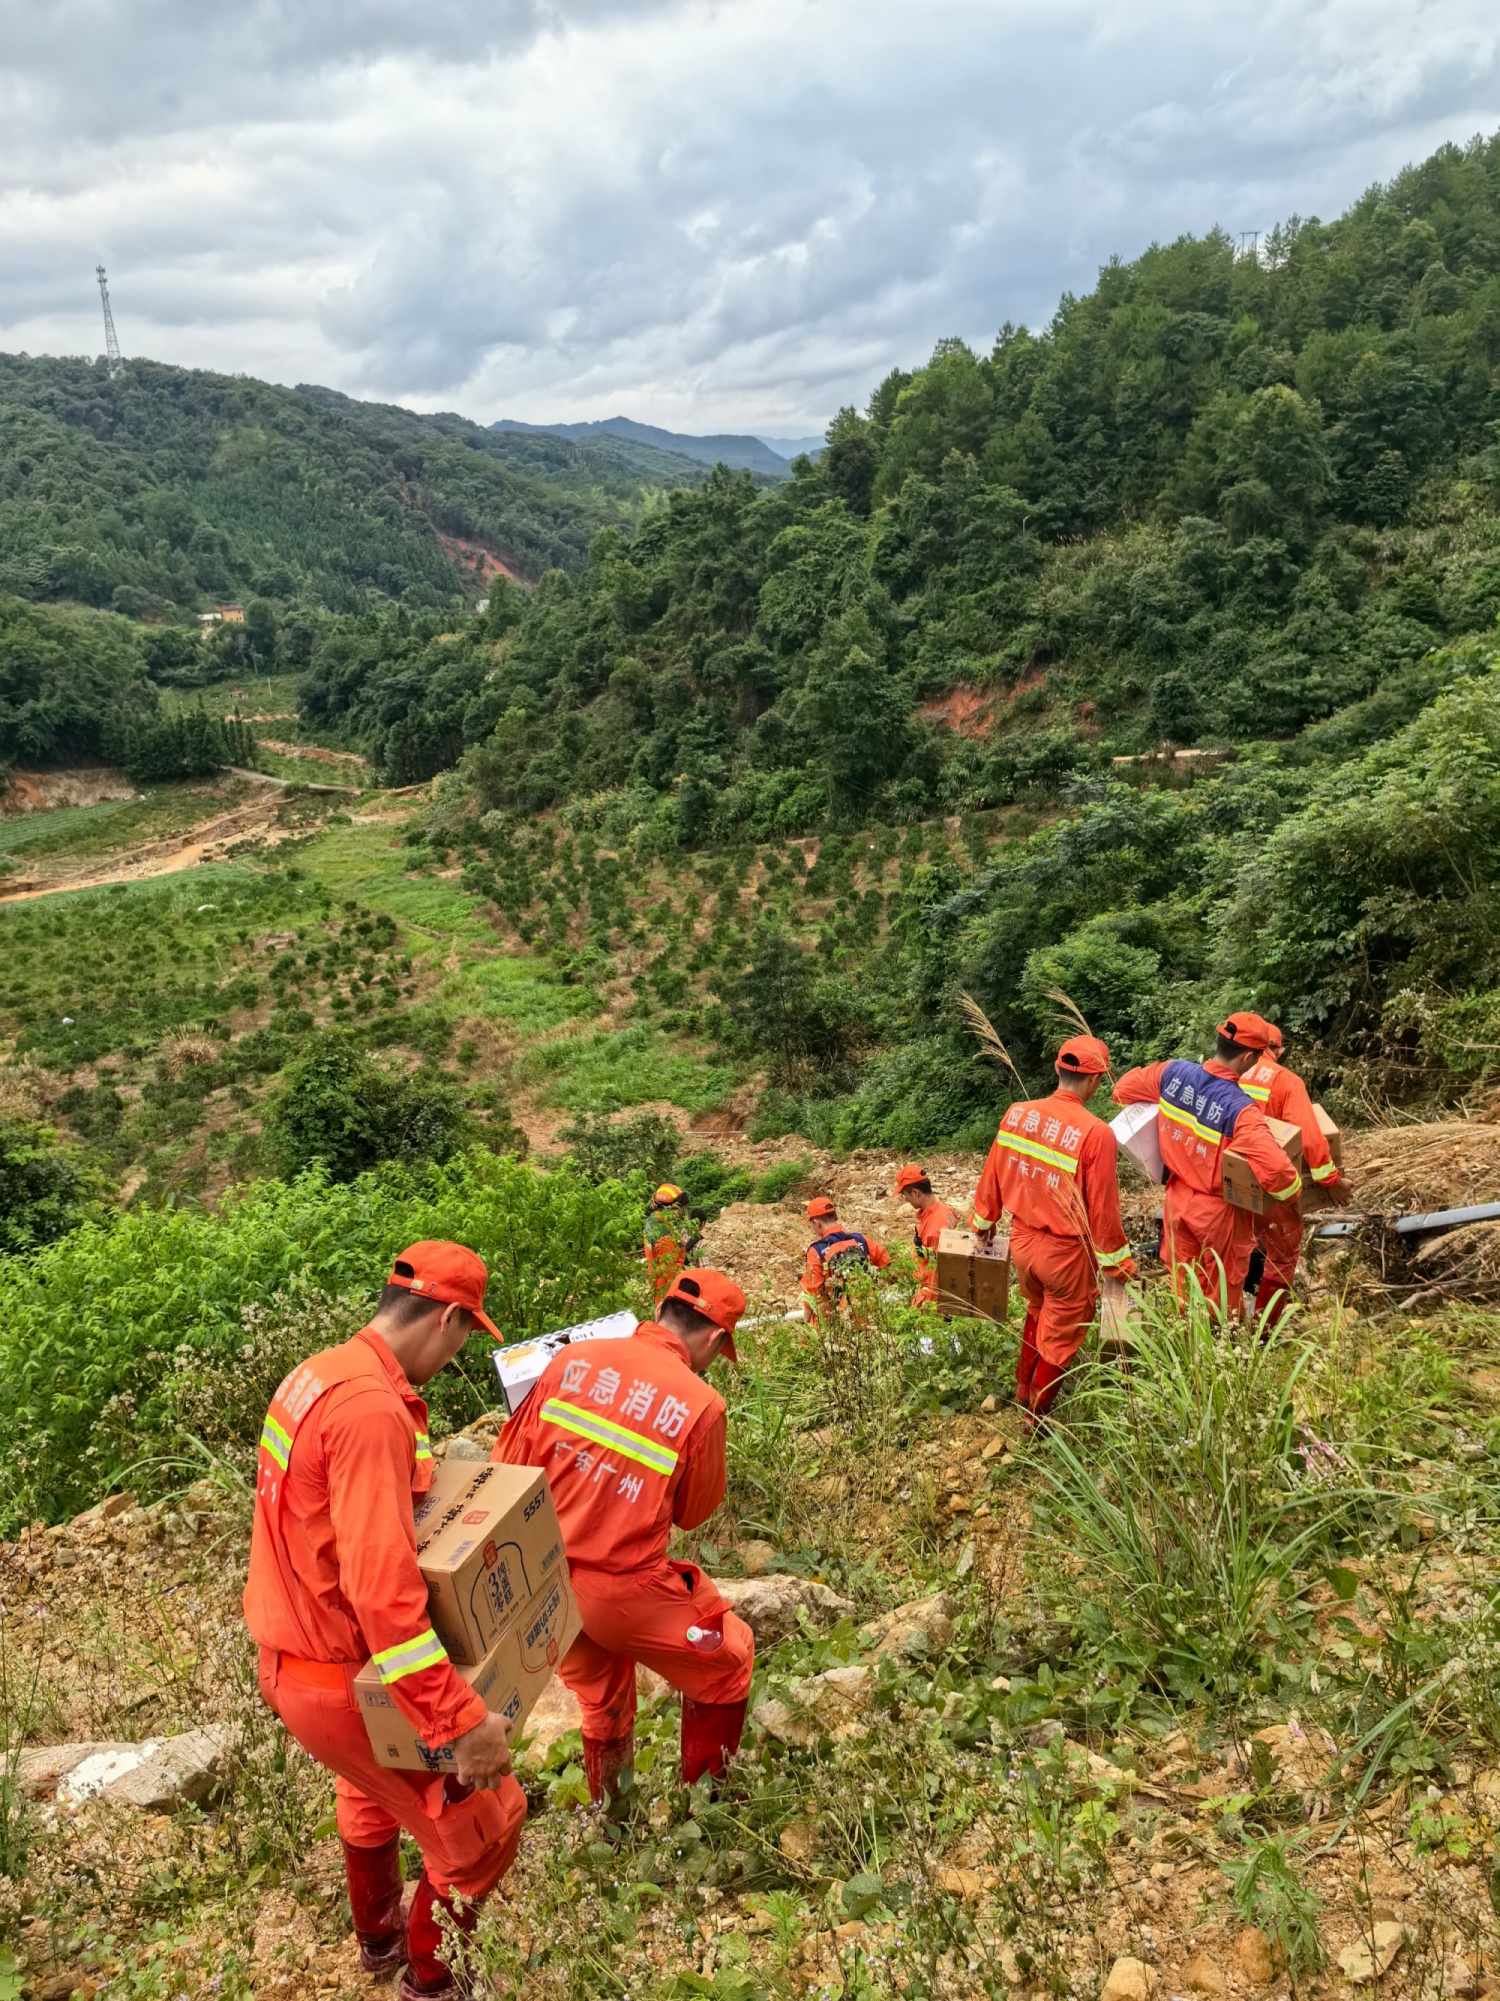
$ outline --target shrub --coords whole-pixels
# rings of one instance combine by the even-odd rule
[[[443,1079],[420,1071],[409,1075],[382,1068],[348,1035],[331,1029],[313,1038],[305,1054],[290,1066],[266,1113],[264,1132],[271,1159],[280,1173],[289,1178],[320,1162],[334,1181],[347,1181],[384,1161],[416,1157],[439,1161],[448,1159],[470,1135],[472,1121],[459,1091]]]
[[[0,1373],[9,1401],[11,1452],[0,1475],[0,1524],[66,1514],[118,1479],[141,1455],[167,1450],[176,1426],[164,1383],[180,1351],[231,1358],[244,1339],[243,1309],[271,1301],[296,1278],[337,1300],[354,1295],[372,1304],[395,1255],[410,1241],[442,1236],[470,1244],[490,1266],[488,1309],[510,1338],[522,1338],[625,1304],[638,1277],[638,1197],[615,1183],[593,1184],[567,1166],[546,1176],[480,1149],[444,1163],[396,1162],[340,1186],[320,1172],[254,1184],[216,1214],[193,1208],[134,1212],[85,1225],[24,1257],[0,1258]],[[489,1338],[476,1337],[463,1359],[432,1386],[434,1416],[465,1423],[493,1402]],[[129,1420],[101,1431],[98,1420],[113,1398],[128,1399]]]
[[[644,1113],[618,1120],[584,1111],[571,1123],[560,1128],[557,1136],[567,1145],[570,1157],[590,1180],[620,1179],[637,1172],[654,1185],[665,1179],[679,1150],[682,1138],[675,1124],[660,1114]]]
[[[0,1252],[19,1253],[53,1241],[79,1224],[86,1212],[89,1190],[83,1173],[57,1145],[55,1131],[49,1127],[0,1116]]]

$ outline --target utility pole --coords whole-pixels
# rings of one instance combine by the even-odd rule
[[[102,302],[106,344],[107,374],[112,378],[119,374],[123,365],[111,311],[105,267],[101,264],[95,268]]]

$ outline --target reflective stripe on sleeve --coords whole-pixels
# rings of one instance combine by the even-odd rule
[[[1275,1201],[1282,1202],[1289,1200],[1300,1193],[1302,1186],[1301,1176],[1297,1173],[1293,1182],[1288,1188],[1279,1191],[1267,1190],[1267,1194]]]
[[[292,1441],[291,1437],[275,1419],[268,1414],[264,1421],[259,1444],[273,1459],[283,1472],[287,1471]]]
[[[1100,1251],[1096,1253],[1098,1265],[1105,1267],[1112,1267],[1125,1261],[1132,1256],[1131,1247],[1127,1244],[1114,1251]]]
[[[1246,1094],[1257,1102],[1263,1105],[1268,1102],[1271,1088],[1269,1084],[1263,1086],[1250,1084],[1241,1079],[1240,1087]]]
[[[1312,1167],[1309,1171],[1312,1179],[1316,1182],[1322,1182],[1336,1177],[1339,1171],[1337,1164],[1331,1161],[1321,1166]]]
[[[988,1219],[980,1216],[976,1210],[971,1217],[971,1227],[979,1232],[987,1231],[997,1226],[998,1219]]]
[[[429,1628],[412,1639],[373,1655],[372,1659],[382,1683],[390,1683],[409,1675],[448,1662],[446,1651],[433,1630]]]
[[[576,1435],[612,1449],[662,1475],[669,1476],[677,1466],[678,1454],[669,1448],[646,1439],[604,1417],[553,1398],[543,1406],[542,1419]]]
[[[417,1432],[415,1436],[415,1457],[418,1462],[432,1459],[432,1454],[429,1435],[424,1432]]]

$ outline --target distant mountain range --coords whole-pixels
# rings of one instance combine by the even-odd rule
[[[774,477],[790,477],[792,460],[803,451],[815,457],[825,448],[822,436],[762,438],[748,435],[697,436],[672,432],[620,416],[609,419],[575,423],[533,424],[507,418],[490,425],[492,430],[542,433],[576,442],[603,434],[673,453],[704,464],[720,463]]]

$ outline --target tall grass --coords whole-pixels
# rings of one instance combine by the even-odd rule
[[[1039,1517],[1052,1550],[1065,1566],[1069,1589],[1106,1613],[1114,1644],[1154,1678],[1182,1694],[1209,1689],[1223,1698],[1239,1696],[1266,1643],[1278,1608],[1295,1597],[1297,1572],[1375,1490],[1353,1470],[1358,1450],[1324,1444],[1299,1412],[1299,1398],[1320,1358],[1310,1340],[1217,1337],[1201,1301],[1182,1319],[1167,1300],[1144,1304],[1133,1358],[1126,1367],[1088,1362],[1045,1445]]]

